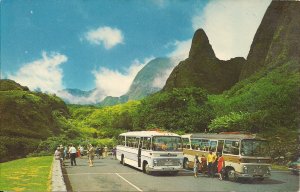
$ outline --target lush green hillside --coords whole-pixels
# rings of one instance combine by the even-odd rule
[[[272,1],[266,12],[260,25],[256,33],[247,58],[247,61],[243,68],[241,72],[240,79],[244,79],[261,70],[268,67],[271,71],[274,67],[282,65],[282,61],[296,60],[300,62],[300,16],[300,6],[299,2],[293,1]]]
[[[138,101],[131,101],[124,104],[121,104],[109,107],[82,106],[74,105],[68,105],[71,113],[71,117],[69,121],[82,133],[82,137],[87,138],[100,138],[98,139],[107,138],[117,137],[119,133],[129,130],[133,130],[133,118],[136,114],[137,108],[140,102]]]
[[[0,141],[0,147],[1,161],[22,157],[31,152],[37,147],[40,141],[50,136],[57,135],[63,132],[63,128],[59,121],[60,117],[66,117],[69,115],[67,107],[61,99],[53,95],[48,95],[41,93],[36,93],[29,91],[27,87],[24,87],[10,80],[0,80],[0,119],[1,125],[0,134],[1,132]],[[67,131],[69,127],[65,127]]]
[[[275,69],[271,72],[267,73],[261,72],[238,84],[232,89],[220,95],[214,95],[209,97],[209,103],[214,109],[213,114],[215,115],[209,126],[209,130],[214,132],[227,131],[243,131],[255,133],[259,133],[271,141],[271,150],[273,158],[277,158],[281,156],[288,158],[295,156],[300,152],[299,144],[300,104],[300,75],[299,70],[294,68],[294,62],[289,62],[284,65]]]
[[[142,101],[139,107],[135,122],[136,129],[139,128],[145,129],[152,128],[158,128],[165,129],[177,132],[204,132],[207,127],[212,115],[211,113],[212,111],[208,105],[206,105],[208,93],[200,88],[182,88],[180,89],[174,89],[168,92],[161,92],[148,97]]]

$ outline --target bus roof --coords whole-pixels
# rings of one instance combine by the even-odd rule
[[[179,135],[174,133],[161,131],[135,131],[131,132],[128,132],[120,134],[120,136],[127,136],[144,137],[161,136],[176,136],[180,137]]]
[[[262,138],[255,135],[256,134],[251,134],[233,133],[192,133],[194,134],[190,134],[182,135],[182,137],[191,138],[199,138],[216,139],[235,139],[239,140],[244,139],[255,139],[266,140]]]

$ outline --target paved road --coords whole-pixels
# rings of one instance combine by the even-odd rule
[[[288,172],[273,172],[271,178],[262,182],[246,183],[239,183],[227,181],[220,181],[216,178],[209,178],[202,176],[194,179],[192,172],[187,170],[183,170],[177,176],[161,175],[147,175],[138,170],[131,167],[121,165],[117,160],[107,159],[95,159],[95,167],[89,167],[86,158],[80,159],[77,158],[77,166],[70,166],[70,162],[66,162],[64,173],[64,175],[67,179],[72,191],[299,191],[299,176],[292,175]]]

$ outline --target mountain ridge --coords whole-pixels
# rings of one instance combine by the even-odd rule
[[[163,89],[165,91],[172,90],[173,88],[196,87],[200,87],[205,89],[212,93],[220,93],[228,89],[234,85],[238,81],[241,69],[245,62],[245,59],[241,57],[237,57],[226,61],[220,60],[216,57],[212,47],[206,34],[203,29],[198,29],[194,34],[191,47],[188,58],[178,64],[174,69],[167,80],[166,84]]]

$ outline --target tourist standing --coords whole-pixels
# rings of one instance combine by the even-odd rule
[[[54,155],[56,160],[60,160],[61,158],[61,154],[60,149],[58,146],[57,149],[55,151]]]
[[[88,152],[89,164],[90,167],[94,166],[93,162],[95,154],[95,149],[92,145],[91,143],[89,146]]]
[[[197,177],[198,177],[199,163],[200,163],[198,157],[198,155],[195,155],[194,162],[194,168],[193,166],[194,170],[193,168],[194,174],[195,179]]]
[[[83,146],[81,146],[79,147],[80,151],[80,155],[83,156],[84,156],[84,150]]]
[[[104,158],[108,156],[108,147],[106,145],[104,148],[104,156],[103,154]]]
[[[69,150],[71,162],[71,165],[72,167],[74,163],[75,167],[77,165],[76,162],[76,153],[77,151],[73,144],[72,144]]]
[[[211,152],[213,151],[210,151],[207,157],[208,169],[208,176],[210,177],[214,177],[214,171],[215,173],[214,168],[214,164],[216,160],[216,155]]]
[[[101,145],[99,148],[99,158],[103,159],[103,147]]]
[[[218,155],[218,167],[217,165],[218,169],[219,179],[222,180],[223,179],[223,175],[225,166],[225,163],[224,158],[220,152]]]
[[[116,159],[116,147],[113,147],[112,152],[112,159]]]

